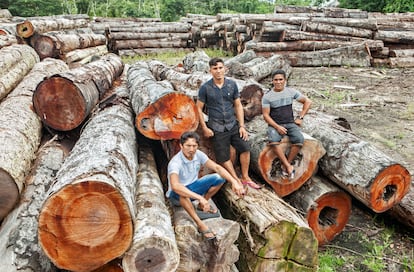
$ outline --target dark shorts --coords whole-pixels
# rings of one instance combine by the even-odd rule
[[[216,186],[223,184],[226,180],[216,173],[212,174],[209,174],[202,177],[192,183],[186,187],[191,191],[204,196],[208,191],[211,187]],[[179,195],[173,191],[171,191],[169,198],[170,198],[173,204],[178,206],[179,204]],[[178,200],[178,205],[177,203]]]
[[[244,141],[240,136],[239,131],[239,126],[235,125],[232,129],[228,131],[220,132],[214,131],[214,135],[212,138],[212,143],[216,161],[219,163],[222,163],[230,160],[230,145],[234,147],[239,153],[244,153],[242,152],[250,151],[250,145],[248,141]]]
[[[289,141],[293,144],[298,145],[303,145],[304,141],[304,137],[302,133],[300,128],[294,123],[290,123],[286,124],[282,124],[281,126],[285,127],[287,130],[287,136],[289,137]],[[280,135],[274,127],[268,126],[268,138],[270,143],[279,142],[280,142],[285,135]]]

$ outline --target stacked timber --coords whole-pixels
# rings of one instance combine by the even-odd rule
[[[138,151],[133,114],[128,99],[130,93],[123,82],[114,91],[111,100],[97,106],[94,116],[83,129],[80,137],[57,173],[53,183],[48,191],[46,200],[41,208],[38,221],[38,237],[40,245],[47,256],[58,268],[74,271],[92,271],[121,256],[127,251],[131,244],[133,236],[133,224],[136,212],[136,208],[134,200],[138,167]]]
[[[42,124],[39,118],[33,110],[32,105],[32,95],[37,85],[46,77],[52,74],[66,71],[68,68],[65,63],[60,60],[50,59],[46,59],[35,64],[30,72],[8,96],[4,99],[0,105],[0,137],[1,141],[0,162],[0,197],[1,201],[0,206],[0,221],[6,216],[18,202],[21,194],[24,188],[24,180],[30,169],[40,143],[42,135]]]
[[[45,79],[37,86],[33,96],[33,105],[36,112],[46,126],[59,131],[69,131],[78,127],[88,117],[92,110],[108,89],[112,86],[114,81],[123,71],[124,65],[120,57],[112,53],[108,53],[97,60],[82,66],[63,73],[57,73]]]
[[[17,44],[17,39],[15,35],[12,35],[8,33],[2,32],[1,28],[0,31],[0,49],[7,46],[14,44]]]
[[[53,264],[46,256],[39,245],[37,233],[38,227],[38,216],[43,202],[46,198],[46,192],[51,185],[55,174],[60,168],[68,152],[58,140],[52,139],[41,146],[39,149],[31,171],[25,180],[26,188],[18,205],[4,220],[0,232],[0,268],[1,271],[57,271],[57,269]]]

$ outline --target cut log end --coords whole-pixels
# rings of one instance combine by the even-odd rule
[[[123,254],[128,248],[132,240],[133,230],[131,215],[127,203],[115,188],[105,183],[93,181],[88,181],[67,186],[50,197],[44,205],[39,218],[39,241],[44,251],[57,267],[74,271],[90,271],[100,267],[106,263],[108,259],[113,259]]]
[[[151,104],[144,110],[136,116],[136,127],[143,135],[151,139],[158,140],[162,140],[179,139],[183,132],[191,130],[193,131],[197,129],[198,123],[198,112],[194,102],[190,97],[184,94],[173,92],[175,93],[170,93],[162,97],[155,102]]]
[[[386,168],[379,173],[375,179],[371,186],[371,197],[370,202],[372,210],[378,213],[384,212],[400,202],[404,196],[408,193],[410,186],[411,182],[411,178],[410,174],[407,169],[399,164],[395,164]]]
[[[53,57],[55,58],[59,56],[59,52],[54,41],[49,36],[35,35],[34,38],[35,36],[33,47],[38,54],[41,60],[42,59],[49,57]]]
[[[124,256],[123,266],[126,271],[149,271],[147,272],[155,271],[153,272],[162,271],[167,271],[167,268],[170,267],[168,263],[169,262],[169,258],[168,254],[170,249],[166,248],[162,250],[158,247],[154,247],[148,246],[148,247],[137,249],[137,252],[131,252],[134,254],[128,254]]]
[[[9,213],[13,208],[15,206],[19,199],[19,190],[14,180],[9,174],[8,172],[2,169],[0,169],[0,221],[4,219]]]
[[[245,119],[248,121],[252,120],[254,117],[260,115],[262,112],[261,100],[263,95],[263,91],[261,87],[255,84],[252,84],[245,86],[241,92],[240,93],[240,99],[243,106],[244,114]]]
[[[73,129],[80,125],[86,117],[87,113],[87,108],[85,103],[85,99],[77,87],[71,80],[61,77],[55,76],[44,80],[37,87],[33,96],[33,104],[36,113],[46,125],[57,130],[64,131],[68,131]]]
[[[25,21],[17,24],[16,27],[16,32],[19,37],[23,38],[27,38],[31,37],[34,33],[34,28],[31,22],[27,20]]]
[[[323,245],[333,240],[335,236],[339,234],[343,229],[348,221],[351,213],[352,203],[351,198],[346,192],[331,192],[333,193],[325,194],[316,200],[316,204],[313,208],[309,210],[306,216],[309,225],[313,231],[318,241],[319,246]]]

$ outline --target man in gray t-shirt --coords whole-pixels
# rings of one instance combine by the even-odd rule
[[[281,162],[283,175],[292,179],[294,178],[295,172],[294,166],[291,164],[303,145],[304,139],[299,127],[302,123],[304,117],[310,108],[311,100],[296,90],[291,88],[286,87],[286,73],[282,70],[277,70],[272,73],[273,88],[263,95],[262,100],[262,113],[265,120],[268,124],[268,132],[269,144],[273,146],[276,154]],[[287,158],[280,146],[280,142],[285,135],[287,135],[292,145]],[[293,108],[292,105],[294,100],[304,104],[300,113],[295,119],[293,112]]]

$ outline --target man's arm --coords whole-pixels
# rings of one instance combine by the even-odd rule
[[[196,103],[196,106],[198,110],[199,119],[199,123],[201,126],[203,133],[205,137],[210,137],[214,136],[214,132],[210,129],[208,128],[204,118],[203,108],[204,108],[205,103],[204,103],[198,99]]]
[[[301,96],[297,101],[303,104],[302,109],[299,115],[299,118],[296,118],[295,123],[300,126],[302,123],[304,117],[307,113],[309,110],[312,103],[312,101],[308,98],[305,96]]]
[[[235,114],[240,126],[240,132],[239,130],[240,136],[241,138],[246,141],[248,140],[248,133],[246,129],[245,130],[244,119],[244,113],[240,98],[236,98],[234,101],[234,106]]]
[[[232,188],[233,192],[237,194],[238,196],[242,196],[246,193],[241,183],[230,174],[225,168],[213,161],[214,160],[209,159],[205,164],[206,167],[212,170],[218,174],[232,184]]]
[[[180,183],[178,174],[176,173],[171,173],[170,176],[170,180],[171,188],[174,192],[183,197],[191,198],[199,201],[199,202],[202,208],[206,205],[208,205],[208,201],[202,196],[190,190],[186,187]]]

